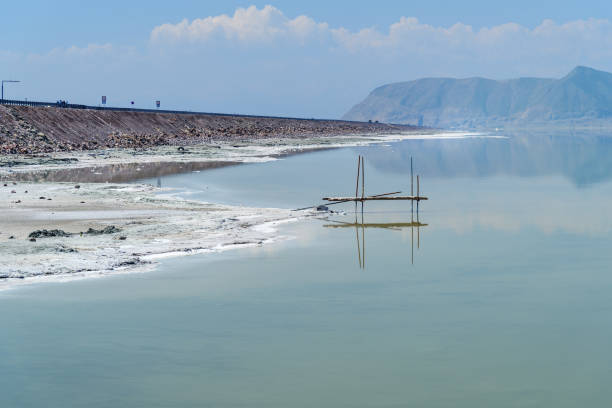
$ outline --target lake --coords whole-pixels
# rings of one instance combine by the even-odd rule
[[[338,213],[281,225],[278,242],[261,247],[163,260],[156,271],[60,283],[33,284],[0,293],[2,340],[0,344],[0,407],[120,406],[125,407],[542,407],[606,406],[610,399],[612,323],[612,251],[612,138],[599,134],[517,134],[505,138],[423,139],[378,145],[311,152],[275,161],[169,175],[143,181],[177,189],[187,198],[221,203],[268,207],[297,208],[321,203],[321,196],[354,194],[358,155],[364,155],[366,195],[410,190],[410,157],[421,179],[420,192],[429,198],[412,211],[410,202],[368,202],[363,209],[351,203],[329,207]]]

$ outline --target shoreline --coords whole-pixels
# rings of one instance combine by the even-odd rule
[[[305,217],[313,214],[283,209],[228,206],[183,199],[172,194],[172,189],[161,189],[142,184],[108,184],[96,183],[80,184],[78,189],[73,183],[12,183],[1,190],[11,189],[13,200],[7,204],[3,201],[0,241],[0,252],[5,261],[0,268],[0,289],[9,287],[12,281],[23,281],[46,276],[56,276],[65,279],[71,276],[98,275],[136,270],[153,266],[157,257],[176,256],[208,252],[216,252],[244,246],[261,246],[276,239],[274,228],[260,228],[263,226]],[[31,239],[32,232],[47,230],[50,237],[38,235]]]
[[[290,209],[231,206],[188,200],[172,189],[156,187],[144,184],[120,182],[116,183],[4,181],[0,184],[1,198],[0,209],[5,215],[0,222],[0,255],[7,261],[0,268],[0,290],[12,287],[12,283],[35,283],[42,277],[49,280],[123,273],[154,268],[157,258],[220,251],[247,246],[261,246],[279,239],[274,226],[282,222],[296,221],[321,214],[314,211],[295,211]],[[411,133],[377,137],[315,138],[297,144],[288,142],[239,146],[227,145],[213,151],[206,145],[189,156],[189,162],[233,164],[277,160],[285,155],[319,149],[386,143],[408,139],[480,137],[476,134],[455,133],[417,134]],[[161,157],[168,162],[185,163],[185,154],[163,148],[148,150],[137,155],[116,151],[110,156],[81,154],[76,161],[69,162],[67,171],[86,171],[93,168],[108,166],[108,161],[117,165],[154,163]],[[0,168],[0,173],[6,181],[15,175],[26,176],[36,171],[57,171],[58,163],[42,164],[33,159],[31,163],[9,168]],[[36,238],[36,242],[30,242],[28,236],[33,230],[50,230],[57,229],[73,235],[67,236]],[[111,226],[119,229],[116,233],[93,235],[85,233],[90,228],[100,230]],[[144,178],[138,172],[132,179]]]

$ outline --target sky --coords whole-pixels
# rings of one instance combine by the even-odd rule
[[[5,85],[5,98],[55,101],[61,98],[74,103],[99,104],[101,95],[106,95],[110,106],[128,106],[133,99],[137,107],[151,108],[158,99],[166,109],[305,117],[338,118],[376,87],[388,83],[435,76],[456,77],[480,76],[497,79],[525,76],[561,77],[579,64],[612,72],[612,2],[598,1],[433,1],[321,1],[179,1],[133,0],[94,2],[67,0],[53,2],[32,0],[3,4],[0,43],[0,79],[19,79],[22,83]]]

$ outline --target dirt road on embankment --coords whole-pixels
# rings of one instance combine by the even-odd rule
[[[57,107],[37,107],[0,105],[0,154],[29,154],[112,148],[141,148],[164,145],[185,145],[207,143],[218,141],[259,139],[275,137],[303,137],[329,135],[366,134],[380,134],[411,130],[416,128],[407,126],[345,121],[299,119],[201,114],[155,113],[148,112],[61,108]]]

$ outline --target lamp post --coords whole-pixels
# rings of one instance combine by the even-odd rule
[[[2,80],[1,83],[1,100],[4,100],[4,83],[17,83],[21,81],[17,80]]]

